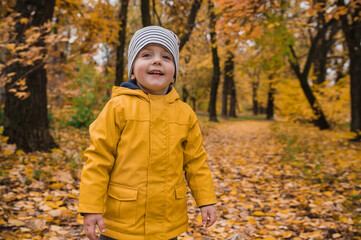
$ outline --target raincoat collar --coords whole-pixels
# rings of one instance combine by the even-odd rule
[[[124,82],[119,86],[124,87],[135,90],[135,89],[139,89],[141,88],[137,85],[136,81],[129,79],[128,82]],[[169,86],[169,87],[166,94],[167,94],[172,90],[172,86]]]
[[[121,87],[115,86],[113,87],[112,92],[111,98],[118,97],[116,96],[124,95],[137,96],[147,101],[150,101],[150,99],[155,97],[158,98],[164,98],[165,101],[170,103],[174,102],[179,99],[179,95],[175,89],[175,88],[170,86],[170,91],[165,95],[155,95],[143,92],[136,84],[134,84],[127,82],[128,83],[120,86]],[[138,87],[139,88],[135,88],[134,85]],[[132,88],[128,87],[131,86]]]

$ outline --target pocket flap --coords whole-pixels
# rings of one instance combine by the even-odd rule
[[[177,200],[178,199],[184,198],[186,197],[187,189],[186,185],[184,184],[181,185],[177,187],[176,187],[175,191]]]
[[[133,201],[137,199],[138,189],[139,188],[135,188],[122,185],[110,184],[109,183],[108,191],[108,195],[118,200],[123,201]]]

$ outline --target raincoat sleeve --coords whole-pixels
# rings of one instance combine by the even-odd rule
[[[104,213],[104,205],[110,173],[114,164],[117,145],[120,139],[121,133],[124,127],[124,117],[117,102],[111,99],[106,105],[97,118],[89,127],[90,141],[90,145],[86,150],[84,154],[85,160],[85,164],[82,170],[81,179],[78,212],[83,213]]]
[[[216,199],[211,173],[209,168],[206,162],[207,158],[207,155],[203,146],[203,142],[200,128],[198,122],[197,118],[193,112],[193,114],[190,123],[188,135],[187,139],[184,146],[184,167],[186,179],[191,190],[198,207],[212,204],[216,203]]]

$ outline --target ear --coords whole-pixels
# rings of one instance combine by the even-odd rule
[[[131,80],[135,80],[136,78],[134,74],[135,73],[131,73],[130,78]]]

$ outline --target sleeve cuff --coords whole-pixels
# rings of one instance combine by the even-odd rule
[[[203,205],[198,208],[202,208],[208,206],[215,206],[215,204],[210,204],[206,205]]]

